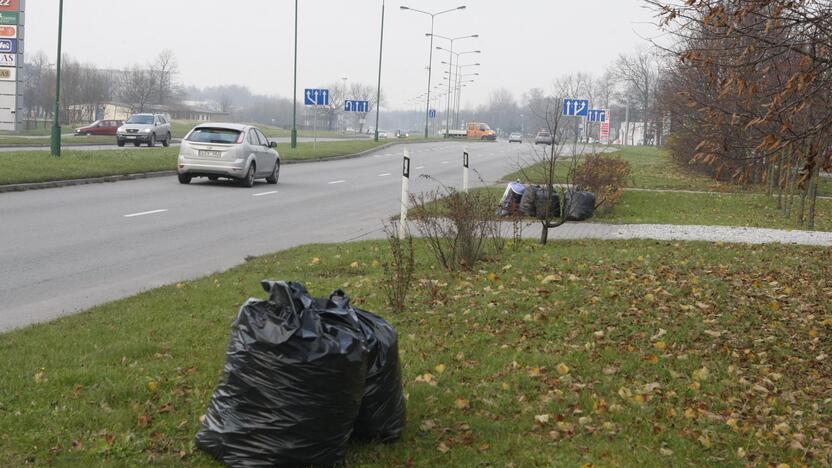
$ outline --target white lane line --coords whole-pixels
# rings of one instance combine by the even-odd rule
[[[441,164],[449,164],[449,162],[447,161],[442,161]]]
[[[158,209],[160,210],[155,210],[149,211],[130,214],[124,215],[125,218],[129,218],[148,215],[160,213],[169,211],[167,210],[169,209]]]
[[[424,166],[419,166],[414,169],[418,170],[424,169]]]
[[[332,185],[344,183],[347,181],[345,180],[337,180],[335,181],[331,181],[327,183],[330,185]]]
[[[257,197],[269,195],[278,193],[278,191],[270,191],[268,192],[264,192],[251,195],[254,197]]]
[[[391,173],[381,173],[383,174],[378,174],[378,177],[386,177],[391,175]]]

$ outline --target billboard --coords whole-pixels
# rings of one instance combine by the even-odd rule
[[[16,12],[21,10],[20,5],[20,0],[0,0],[0,11],[12,11]]]
[[[9,11],[0,11],[0,25],[17,25],[20,23],[19,18],[19,13],[16,11],[11,12]]]

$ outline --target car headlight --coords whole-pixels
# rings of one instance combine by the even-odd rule
[[[141,131],[144,133],[150,133],[151,131],[151,129],[147,128]]]

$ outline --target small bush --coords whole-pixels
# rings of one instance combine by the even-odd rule
[[[602,211],[610,211],[618,202],[623,195],[625,183],[631,171],[630,164],[626,161],[617,157],[602,154],[600,155],[588,155],[583,162],[576,167],[574,174],[574,184],[582,190],[587,190],[595,193],[597,198],[596,209]]]
[[[385,259],[381,262],[384,272],[381,285],[386,297],[388,304],[394,312],[399,313],[404,312],[406,307],[406,298],[411,287],[415,269],[414,250],[413,240],[409,233],[402,239],[398,236],[399,227],[397,221],[385,226],[385,231],[390,251],[390,257]]]
[[[496,251],[502,250],[505,243],[500,235],[500,224],[493,201],[488,193],[476,192],[465,193],[456,191],[451,187],[443,190],[420,194],[411,197],[413,219],[421,235],[425,238],[430,249],[441,266],[448,270],[469,269],[484,257],[486,244],[490,239]]]

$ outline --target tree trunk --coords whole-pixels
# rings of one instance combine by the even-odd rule
[[[810,188],[808,182],[804,190],[802,190],[798,210],[798,225],[803,226],[805,222],[805,215],[806,199]]]
[[[776,173],[777,195],[777,208],[782,209],[783,182],[782,171],[783,162],[782,158],[778,161]]]
[[[772,160],[769,164],[767,173],[768,181],[767,196],[770,197],[773,195],[774,182],[775,176],[775,166]]]
[[[548,235],[549,229],[546,222],[542,222],[544,223],[541,223],[542,228],[540,240],[541,245],[546,245],[548,240]]]
[[[809,185],[809,200],[808,227],[809,230],[815,230],[815,218],[816,210],[817,192],[819,175],[820,165],[816,163],[811,174]]]

